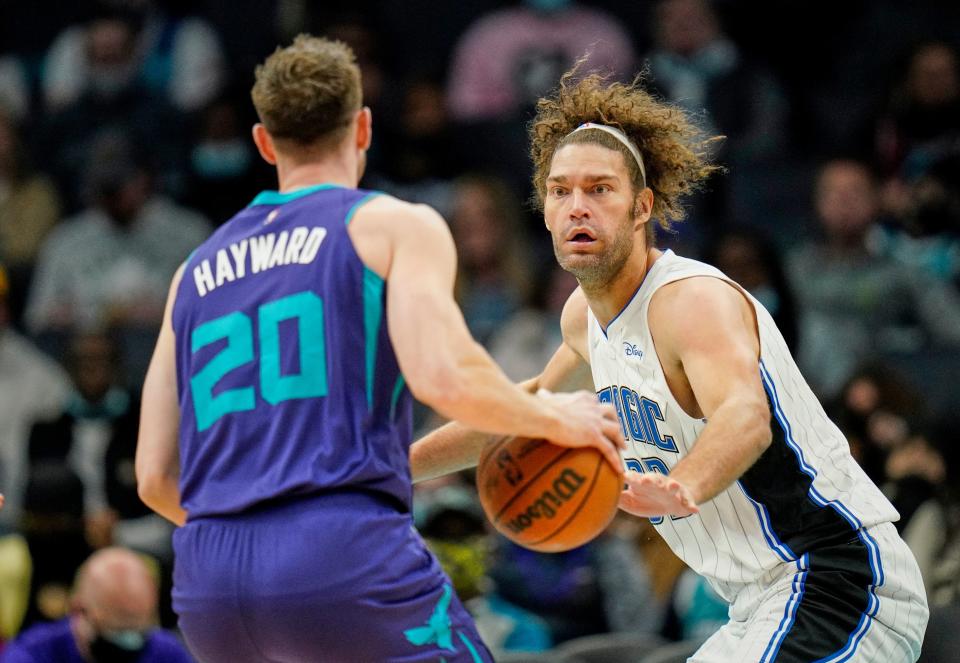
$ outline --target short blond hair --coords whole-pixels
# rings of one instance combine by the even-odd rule
[[[608,77],[595,73],[576,80],[582,60],[561,78],[559,87],[553,95],[539,100],[536,115],[529,128],[531,155],[534,167],[533,182],[537,203],[541,210],[546,192],[546,182],[554,154],[562,147],[569,144],[593,143],[622,152],[635,192],[648,185],[654,192],[653,218],[665,229],[685,216],[681,199],[700,187],[707,178],[723,168],[710,163],[711,144],[723,137],[706,137],[684,111],[654,97],[641,86],[639,77],[628,84],[608,81]],[[643,158],[646,175],[645,179],[627,147],[604,131],[571,132],[587,121],[619,128],[636,144]]]
[[[361,75],[353,50],[342,42],[300,33],[289,47],[276,49],[255,71],[255,83],[250,94],[260,120],[273,138],[292,142],[301,147],[338,142],[344,135],[353,115],[362,105]]]

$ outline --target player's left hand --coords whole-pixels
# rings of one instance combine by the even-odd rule
[[[620,496],[619,507],[632,515],[643,517],[673,516],[682,517],[700,512],[689,489],[678,481],[666,475],[655,472],[640,473],[632,470],[623,474],[627,486]]]

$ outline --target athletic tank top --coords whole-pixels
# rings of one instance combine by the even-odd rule
[[[666,251],[653,265],[629,303],[604,331],[588,309],[588,337],[590,361],[600,400],[614,403],[629,447],[622,455],[627,469],[667,474],[691,450],[707,421],[684,413],[669,389],[648,328],[647,314],[651,298],[662,285],[692,277],[711,277],[726,281],[742,291],[757,313],[760,342],[758,369],[771,406],[773,442],[757,461],[741,478],[712,500],[700,505],[700,513],[681,518],[664,517],[651,520],[675,553],[705,578],[729,601],[744,584],[755,581],[778,564],[795,561],[811,548],[853,539],[860,528],[898,519],[897,512],[850,455],[846,438],[831,421],[801,375],[768,311],[754,298],[714,267]]]
[[[347,231],[353,213],[375,193],[320,184],[288,193],[265,191],[202,244],[187,262],[172,310],[181,419],[179,437],[181,498],[190,518],[237,513],[268,501],[329,491],[360,490],[385,496],[403,510],[409,510],[411,493],[408,453],[412,432],[411,403],[388,336],[385,321],[386,283],[360,261]]]

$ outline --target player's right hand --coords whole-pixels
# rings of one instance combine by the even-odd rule
[[[666,475],[655,472],[640,473],[633,470],[625,473],[626,488],[622,491],[619,504],[620,508],[627,512],[640,517],[653,517],[668,516],[685,517],[699,512],[699,508],[695,502],[689,489],[678,481]]]
[[[561,446],[572,447],[593,446],[599,450],[619,475],[623,473],[623,463],[619,451],[626,448],[621,426],[615,410],[611,404],[599,402],[595,394],[588,391],[581,391],[569,393],[555,393],[542,389],[536,394],[547,402],[557,413],[557,427],[545,436],[552,442]]]

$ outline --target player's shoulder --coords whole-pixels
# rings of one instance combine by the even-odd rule
[[[663,285],[651,296],[647,318],[648,329],[657,344],[661,359],[685,347],[702,344],[705,340],[714,338],[719,334],[733,333],[745,328],[742,322],[753,318],[752,306],[745,295],[733,281],[711,275],[693,275]]]
[[[425,204],[408,202],[387,194],[380,194],[370,197],[356,212],[355,219],[362,219],[369,222],[387,223],[400,221],[419,224],[446,224],[441,215],[430,206]]]
[[[723,312],[742,308],[747,302],[737,285],[721,276],[709,274],[695,274],[665,283],[654,291],[650,298],[649,311],[651,325],[658,318],[670,320],[678,323],[692,316],[702,320],[714,317]]]
[[[695,306],[703,301],[703,297],[716,297],[725,298],[729,296],[735,300],[737,296],[737,287],[730,281],[720,275],[708,274],[693,274],[664,283],[651,294],[651,302],[657,302],[668,303],[673,306]]]
[[[351,235],[356,239],[360,236],[371,235],[395,241],[415,240],[421,242],[439,241],[445,243],[452,243],[449,227],[441,215],[429,205],[407,202],[386,194],[372,197],[357,209],[350,224]]]

